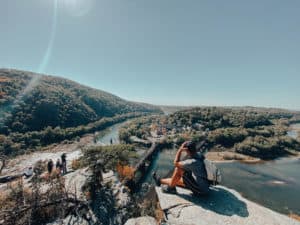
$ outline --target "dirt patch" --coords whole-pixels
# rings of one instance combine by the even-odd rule
[[[94,135],[92,134],[88,134],[79,139],[79,141],[64,141],[58,144],[53,144],[43,148],[42,152],[47,151],[55,152],[59,152],[68,151],[66,152],[74,151],[79,148],[82,148],[93,143],[94,137]]]
[[[0,83],[5,83],[11,81],[11,79],[6,77],[0,77]]]

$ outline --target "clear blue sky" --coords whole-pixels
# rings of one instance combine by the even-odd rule
[[[127,99],[158,104],[195,105],[239,105],[270,106],[300,109],[300,0],[221,0],[217,1],[205,0],[57,0],[0,0],[0,67],[27,70],[62,76],[115,94]]]

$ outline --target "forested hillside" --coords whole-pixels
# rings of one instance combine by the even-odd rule
[[[5,134],[13,132],[18,132],[39,131],[49,126],[54,127],[58,126],[62,128],[73,127],[90,123],[105,117],[112,117],[117,115],[135,112],[161,112],[160,108],[149,105],[127,101],[106,92],[90,88],[69,80],[51,76],[46,76],[23,71],[0,69],[0,133]]]

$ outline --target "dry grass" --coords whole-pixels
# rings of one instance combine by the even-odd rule
[[[80,169],[82,166],[82,164],[80,160],[76,159],[72,160],[71,164],[71,168],[74,170]]]
[[[39,179],[35,179],[32,184],[31,188],[24,187],[23,180],[22,178],[8,184],[8,192],[0,194],[0,221],[4,221],[4,224],[8,225],[43,224],[50,221],[51,219],[56,218],[63,216],[65,212],[63,207],[67,204],[64,202],[60,202],[54,203],[61,199],[65,198],[66,194],[64,183],[64,179],[60,177],[59,178],[53,173],[49,178],[48,183],[42,183],[43,180]],[[46,205],[45,207],[41,207],[42,204]],[[53,176],[55,178],[50,178]]]
[[[117,166],[117,171],[121,179],[121,180],[128,179],[133,179],[134,177],[134,175],[135,171],[133,167],[127,165],[123,165],[119,164]]]
[[[29,188],[24,188],[23,183],[23,179],[21,178],[17,180],[9,183],[7,184],[9,190],[6,192],[1,192],[0,195],[0,203],[1,201],[0,208],[2,210],[6,210],[11,209],[17,206],[17,203],[27,198],[33,194]]]
[[[296,214],[289,214],[289,218],[290,217],[296,220],[300,221],[300,216]]]
[[[159,202],[157,202],[157,206],[155,212],[155,217],[156,219],[159,223],[160,225],[161,223],[164,219],[165,218],[164,213],[160,206]]]
[[[0,200],[1,204],[0,205],[0,209],[1,211],[4,210],[7,205],[7,204],[9,201],[9,193],[5,192],[0,192]]]

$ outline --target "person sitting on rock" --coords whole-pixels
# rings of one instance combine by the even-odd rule
[[[203,195],[208,193],[209,189],[209,183],[207,179],[207,175],[205,166],[204,161],[205,157],[201,153],[197,152],[196,147],[196,143],[192,141],[188,141],[183,143],[177,152],[175,157],[174,162],[175,169],[171,178],[161,179],[158,176],[155,171],[153,174],[153,177],[157,186],[164,184],[165,188],[162,190],[169,193],[176,193],[176,186],[177,186],[189,189],[196,195]],[[182,152],[186,152],[188,157],[187,159],[181,161]]]
[[[24,171],[23,176],[25,176],[27,178],[31,177],[33,174],[33,167],[31,166],[29,167]]]

